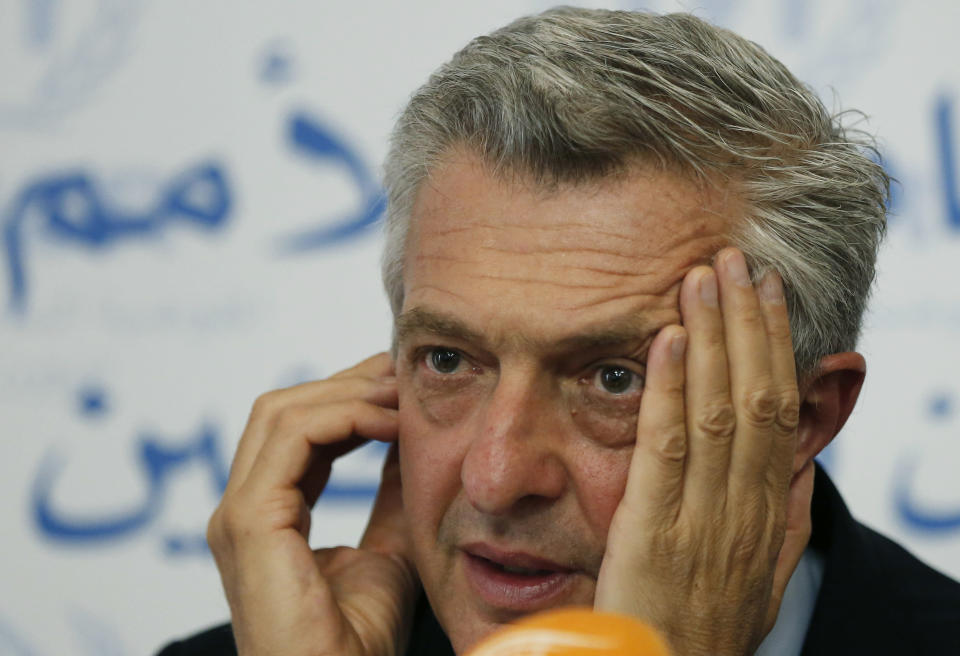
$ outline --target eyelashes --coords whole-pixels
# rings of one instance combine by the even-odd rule
[[[605,358],[596,360],[568,373],[560,371],[550,373],[554,392],[541,392],[546,395],[538,400],[537,412],[544,412],[543,419],[549,423],[566,416],[578,434],[596,443],[613,448],[626,446],[635,442],[636,424],[643,390],[645,369],[642,363],[629,358]],[[490,366],[476,360],[469,352],[450,346],[426,345],[411,350],[405,359],[409,364],[411,389],[425,418],[432,423],[452,428],[462,424],[476,411],[485,407],[485,399],[490,399],[499,383],[501,373],[496,365]]]
[[[641,363],[627,359],[605,359],[589,365],[576,379],[581,385],[588,384],[592,386],[594,394],[601,396],[620,397],[634,396],[642,392],[644,381],[643,367]],[[416,349],[412,359],[416,371],[425,371],[425,375],[440,384],[451,383],[467,374],[479,375],[484,372],[484,368],[475,364],[472,358],[461,350],[453,347],[431,345]]]

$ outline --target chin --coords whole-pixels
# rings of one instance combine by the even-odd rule
[[[541,607],[525,612],[501,609],[484,609],[476,597],[468,591],[456,597],[465,601],[461,604],[444,603],[442,599],[438,599],[435,610],[438,620],[446,633],[456,654],[460,656],[467,654],[471,649],[488,636],[502,627],[529,615],[555,608],[572,606],[592,607],[595,588],[591,585],[588,591],[581,580],[575,591],[561,602],[545,607]],[[437,608],[444,609],[438,612]]]
[[[474,647],[485,638],[500,628],[507,623],[501,623],[490,621],[486,621],[475,618],[466,625],[462,624],[452,631],[448,631],[448,636],[455,653],[459,656],[466,654]]]

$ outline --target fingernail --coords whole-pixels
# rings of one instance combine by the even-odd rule
[[[743,254],[738,250],[730,250],[725,256],[723,262],[727,271],[735,283],[742,287],[748,287],[751,283],[745,260]]]
[[[758,293],[762,301],[773,304],[780,304],[784,303],[784,295],[782,281],[778,273],[774,270],[770,270],[764,276],[758,288]]]
[[[671,353],[674,361],[681,361],[684,356],[687,340],[686,332],[681,332],[681,333],[673,337],[671,343]]]
[[[699,289],[702,302],[709,307],[718,307],[718,288],[715,274],[711,271],[704,274],[701,278],[699,284]]]

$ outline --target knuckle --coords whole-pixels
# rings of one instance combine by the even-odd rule
[[[726,340],[722,329],[720,330],[706,330],[701,333],[698,338],[702,349],[714,357],[726,358]]]
[[[778,427],[785,433],[792,433],[799,426],[800,405],[799,396],[795,389],[779,398],[775,420]]]
[[[361,399],[353,398],[342,402],[343,410],[348,414],[353,415],[357,415],[367,411],[368,408],[372,407],[371,404]]]
[[[207,539],[211,549],[231,543],[241,531],[243,515],[237,509],[235,505],[224,501],[217,508],[211,516],[207,526]]]
[[[680,429],[670,429],[662,432],[659,436],[654,448],[654,452],[657,458],[662,462],[669,464],[674,464],[682,462],[685,459],[687,450],[687,442],[685,432]]]
[[[745,396],[742,406],[744,419],[752,425],[762,427],[770,426],[775,420],[777,416],[779,407],[779,400],[770,389],[764,388],[750,393]]]
[[[743,323],[745,328],[749,331],[762,331],[766,334],[766,325],[762,315],[757,309],[751,309],[742,312],[740,319]]]
[[[695,426],[698,431],[708,437],[720,441],[727,441],[733,436],[736,426],[736,414],[731,403],[724,401],[709,404],[702,410],[695,422]]]
[[[259,395],[254,401],[251,412],[251,419],[256,418],[264,418],[272,416],[278,409],[281,405],[279,390],[274,390]]]
[[[298,405],[288,405],[277,411],[275,423],[276,431],[283,433],[294,431],[301,427],[307,422],[310,412],[306,407]]]
[[[221,521],[222,523],[219,506],[212,514],[207,523],[206,534],[207,543],[212,549],[221,542]]]
[[[768,333],[768,340],[772,348],[789,352],[793,352],[793,342],[789,324],[785,320],[782,325],[774,326]]]

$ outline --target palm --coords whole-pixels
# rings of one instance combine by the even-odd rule
[[[335,614],[335,624],[340,627],[342,645],[349,647],[343,653],[356,653],[371,656],[391,655],[399,653],[406,641],[417,585],[411,566],[407,565],[399,558],[361,549],[338,547],[314,552],[315,561],[332,597],[331,612]]]

